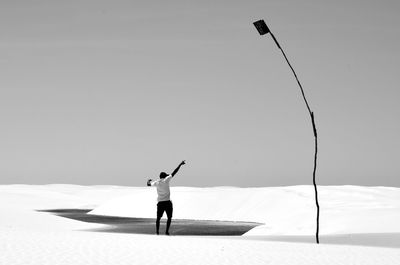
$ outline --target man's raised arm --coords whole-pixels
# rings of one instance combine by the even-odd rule
[[[182,165],[185,165],[186,162],[185,161],[184,159],[172,173],[173,174],[171,174],[173,178],[175,175],[179,170]]]
[[[160,181],[161,180],[157,180],[153,181],[152,179],[148,179],[147,182],[147,186],[152,186],[157,185]]]

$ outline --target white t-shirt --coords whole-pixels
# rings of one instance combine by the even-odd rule
[[[169,183],[172,178],[172,175],[168,175],[166,178],[157,180],[158,181],[151,182],[151,186],[156,186],[157,188],[157,193],[158,195],[157,200],[158,202],[165,201],[169,201],[170,199],[170,188]]]

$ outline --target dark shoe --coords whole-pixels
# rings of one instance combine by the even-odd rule
[[[170,235],[169,232],[167,232],[164,234],[169,236]]]

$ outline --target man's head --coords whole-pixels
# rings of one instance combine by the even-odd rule
[[[167,177],[169,175],[167,173],[163,172],[161,172],[159,176],[161,180],[162,179],[163,179]]]

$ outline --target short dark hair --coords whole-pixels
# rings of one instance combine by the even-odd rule
[[[169,175],[167,173],[163,172],[161,172],[159,177],[162,179],[167,177]]]

